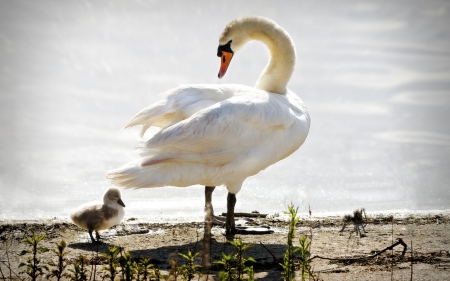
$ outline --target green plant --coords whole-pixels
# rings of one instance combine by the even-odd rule
[[[171,268],[169,271],[169,276],[168,274],[167,278],[170,278],[171,275],[174,278],[171,280],[177,281],[177,278],[179,274],[178,256],[172,256],[171,261],[170,259]],[[161,276],[165,279],[166,277],[165,275]]]
[[[245,264],[248,262],[257,262],[251,257],[245,258],[244,255],[245,250],[254,246],[250,244],[243,244],[241,239],[236,240],[238,241],[230,241],[230,245],[231,244],[236,247],[237,253],[236,251],[235,257],[236,263],[237,261],[236,270],[237,280],[240,281],[242,280],[244,272],[247,268]]]
[[[300,272],[302,281],[309,277],[314,279],[315,275],[310,264],[310,248],[311,242],[309,241],[308,240],[306,236],[303,236],[299,238],[299,242],[300,246],[295,250],[299,252],[299,254]]]
[[[114,281],[115,277],[116,276],[118,272],[117,268],[119,264],[117,261],[117,257],[121,249],[115,246],[114,246],[112,247],[108,247],[108,252],[106,253],[101,253],[101,255],[105,257],[107,260],[107,266],[102,267],[102,270],[106,270],[108,272],[103,275],[104,278],[110,278],[111,281]]]
[[[148,257],[140,260],[137,264],[137,276],[136,280],[139,281],[146,281],[153,277],[155,277],[156,280],[160,280],[158,279],[160,278],[156,279],[156,273],[157,269],[155,269],[155,273],[153,276],[152,274],[152,270],[154,267],[153,263],[152,265],[151,263],[151,259],[152,258]],[[141,277],[142,275],[142,279]]]
[[[197,269],[201,268],[201,265],[197,264],[195,264],[195,259],[199,254],[199,252],[198,252],[194,254],[193,255],[189,249],[187,255],[180,253],[178,253],[178,255],[185,259],[186,263],[181,266],[179,270],[179,273],[183,276],[183,280],[188,281],[189,281],[196,275],[200,276],[202,275],[200,271]]]
[[[130,252],[126,252],[122,254],[121,253],[122,257],[120,260],[121,270],[122,274],[122,278],[121,280],[127,281],[131,281],[136,273],[137,269],[137,263],[132,260]]]
[[[281,265],[283,269],[283,276],[284,280],[289,281],[294,280],[295,276],[295,253],[299,253],[299,263],[301,278],[302,281],[306,279],[307,277],[315,280],[315,274],[310,264],[310,249],[311,243],[305,235],[299,238],[300,247],[294,247],[293,242],[295,234],[295,227],[299,221],[300,217],[297,216],[298,212],[298,207],[294,209],[294,206],[288,206],[288,212],[284,212],[290,216],[290,221],[288,234],[287,239],[287,248],[285,253],[283,256],[283,263],[279,265]]]
[[[223,270],[218,273],[219,280],[224,281],[234,281],[232,280],[242,281],[245,273],[248,275],[248,280],[253,280],[254,276],[253,267],[247,267],[246,264],[248,262],[257,262],[251,257],[245,258],[244,255],[245,250],[246,250],[254,245],[248,244],[244,244],[240,238],[236,241],[230,241],[229,243],[235,247],[237,251],[229,254],[222,253],[222,260],[213,262],[216,264],[220,264],[223,266]]]
[[[88,272],[86,268],[84,267],[87,265],[88,261],[86,256],[80,254],[76,260],[75,261],[73,265],[74,268],[72,269],[69,268],[68,271],[72,272],[72,275],[69,276],[71,281],[87,281],[87,276]]]
[[[44,274],[43,270],[45,269],[48,270],[48,267],[44,265],[40,265],[40,259],[38,258],[38,254],[43,253],[49,251],[48,248],[38,246],[39,242],[45,239],[46,235],[42,234],[41,236],[37,236],[34,232],[32,237],[26,237],[25,235],[23,242],[32,248],[28,250],[23,250],[19,255],[22,256],[28,254],[32,254],[26,258],[25,261],[19,264],[19,268],[25,266],[27,267],[25,273],[31,277],[31,280],[35,281],[38,277]]]
[[[248,276],[248,281],[252,281],[256,280],[254,278],[254,271],[253,266],[249,266],[251,267],[246,267],[244,270],[245,272]]]
[[[222,260],[218,261],[214,261],[214,264],[218,264],[222,265],[223,269],[219,272],[218,277],[219,281],[230,281],[235,280],[234,271],[232,264],[234,254],[233,252],[228,254],[226,254],[222,252]]]
[[[288,212],[284,212],[290,215],[290,222],[288,234],[287,239],[287,248],[285,253],[283,256],[283,263],[279,265],[281,265],[283,269],[283,276],[284,280],[289,281],[294,280],[295,274],[295,269],[294,256],[295,250],[293,245],[293,241],[295,233],[295,227],[301,217],[297,216],[298,211],[298,207],[294,209],[294,206],[288,206]]]
[[[51,251],[55,253],[58,259],[56,263],[53,261],[51,261],[47,264],[53,267],[53,269],[49,270],[47,276],[46,274],[47,279],[54,277],[56,277],[57,281],[60,281],[62,277],[63,278],[68,277],[68,274],[64,273],[66,266],[67,268],[67,263],[65,257],[68,253],[64,251],[67,245],[65,241],[61,240],[60,242],[56,244],[56,249],[51,249]]]
[[[160,268],[155,268],[154,273],[154,280],[158,281],[161,280],[162,276],[160,270]]]

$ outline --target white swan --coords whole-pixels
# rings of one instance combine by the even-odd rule
[[[124,216],[124,209],[125,205],[121,199],[121,193],[118,188],[112,187],[106,191],[103,197],[103,203],[96,201],[86,203],[69,213],[70,218],[76,225],[89,231],[89,233],[92,243],[99,242],[100,237],[98,231],[110,228],[111,227],[120,223]],[[97,241],[93,238],[92,232],[95,230]]]
[[[269,48],[271,56],[269,63],[259,78],[256,87],[226,84],[220,85],[192,85],[182,86],[165,92],[159,102],[153,104],[139,112],[125,127],[142,125],[141,137],[151,125],[163,128],[146,142],[140,159],[108,173],[107,177],[116,185],[131,188],[174,186],[183,187],[198,184],[206,185],[206,206],[211,208],[211,193],[216,185],[225,185],[229,192],[228,197],[226,225],[226,234],[235,234],[234,215],[235,195],[239,192],[245,179],[257,173],[294,152],[302,145],[308,135],[310,120],[307,110],[300,98],[286,87],[294,69],[296,55],[293,42],[287,32],[271,20],[261,17],[252,16],[234,20],[227,25],[219,39],[218,55],[221,59],[219,78],[224,76],[233,55],[251,40],[259,40]]]

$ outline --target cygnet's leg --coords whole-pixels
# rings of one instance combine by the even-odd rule
[[[215,186],[205,186],[205,222],[204,229],[203,250],[202,263],[204,271],[208,271],[211,265],[210,253],[211,251],[211,230],[213,223],[214,218],[213,217],[212,196]]]
[[[92,242],[92,244],[94,244],[98,243],[94,238],[92,234],[93,231],[91,230],[89,230],[89,234]]]
[[[97,242],[100,242],[100,236],[98,231],[95,231],[96,235]]]

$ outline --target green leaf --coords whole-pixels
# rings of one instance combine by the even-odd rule
[[[31,245],[33,244],[32,240],[29,238],[25,236],[24,239],[24,243]]]
[[[47,252],[50,250],[48,248],[44,247],[38,247],[37,249],[38,251],[44,253],[42,252]]]
[[[250,257],[248,257],[247,260],[248,261],[256,263],[256,260],[254,258]]]

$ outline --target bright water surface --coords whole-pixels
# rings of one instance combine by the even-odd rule
[[[253,14],[265,16],[276,21],[290,33],[297,47],[297,67],[288,87],[303,99],[309,109],[312,120],[310,133],[304,145],[294,154],[246,181],[238,197],[236,211],[280,212],[290,203],[300,206],[302,213],[310,206],[313,213],[349,212],[363,206],[369,211],[398,210],[442,210],[450,207],[450,1],[237,1],[1,1],[0,10],[0,219],[30,219],[66,216],[69,210],[84,202],[99,199],[109,185],[104,173],[137,157],[136,150],[138,129],[120,130],[139,109],[158,100],[158,94],[181,84],[196,83],[237,83],[253,85],[268,60],[268,52],[262,44],[253,42],[236,54],[225,78],[217,79],[219,60],[216,56],[219,34],[231,19]],[[123,191],[123,199],[127,205],[125,217],[143,217],[153,220],[181,217],[185,220],[202,220],[204,199],[202,185],[186,188],[164,188]],[[213,197],[216,213],[226,209],[226,189],[218,186]]]

